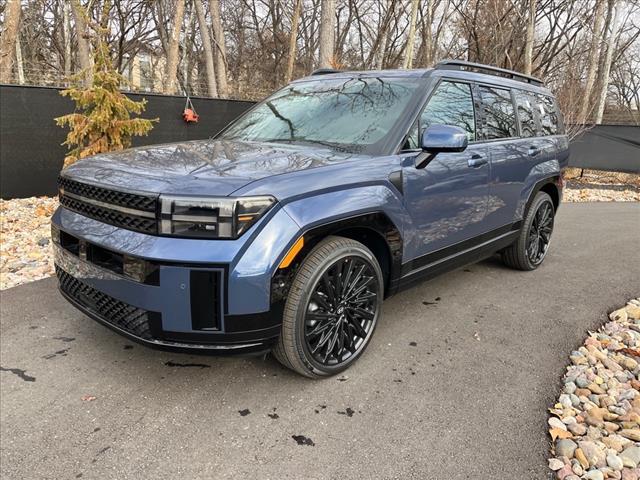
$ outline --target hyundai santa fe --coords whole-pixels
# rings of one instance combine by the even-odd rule
[[[60,206],[52,220],[56,272],[61,293],[83,313],[123,335],[149,346],[189,352],[228,353],[273,353],[282,364],[303,375],[314,378],[330,376],[346,369],[363,354],[381,317],[383,299],[422,280],[498,253],[508,266],[522,270],[536,270],[546,257],[563,188],[562,171],[568,163],[568,142],[556,100],[540,80],[511,71],[465,62],[445,60],[432,69],[353,72],[322,70],[290,84],[265,99],[211,139],[144,147],[97,155],[67,167],[59,177]]]

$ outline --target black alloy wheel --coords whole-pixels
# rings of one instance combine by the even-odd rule
[[[281,334],[273,353],[283,365],[307,377],[320,378],[336,374],[346,369],[362,355],[371,339],[380,315],[384,292],[384,283],[381,269],[376,258],[366,246],[349,238],[330,236],[318,243],[306,256],[294,275],[285,306]]]
[[[306,346],[316,362],[326,366],[336,366],[346,361],[357,352],[372,331],[375,325],[379,287],[378,280],[372,267],[366,260],[357,256],[347,256],[330,265],[312,288],[313,292],[307,305],[305,316],[305,338]]]
[[[527,211],[518,237],[514,243],[502,251],[503,262],[508,266],[516,269],[528,271],[538,268],[542,263],[548,252],[554,225],[555,207],[551,197],[545,192],[540,191],[536,194]]]
[[[545,201],[539,205],[532,222],[529,232],[526,249],[529,260],[534,265],[539,265],[543,260],[548,250],[551,238],[551,234],[553,229],[553,222],[554,218],[553,205],[550,201]]]

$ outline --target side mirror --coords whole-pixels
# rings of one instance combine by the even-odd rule
[[[448,125],[434,125],[429,127],[423,132],[421,146],[423,152],[417,156],[415,164],[418,169],[424,168],[438,153],[445,152],[462,152],[468,147],[468,138],[466,132],[459,127]]]

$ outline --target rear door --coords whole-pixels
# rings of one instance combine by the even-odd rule
[[[514,221],[519,198],[530,170],[531,158],[540,154],[543,148],[536,138],[537,128],[532,111],[532,104],[529,100],[523,104],[535,122],[526,124],[529,138],[525,139],[521,138],[511,89],[496,86],[479,85],[478,89],[482,104],[482,136],[488,148],[491,165],[487,211],[485,223],[488,231],[497,230],[511,225]]]

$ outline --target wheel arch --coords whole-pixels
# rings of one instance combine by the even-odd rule
[[[403,246],[402,236],[399,230],[383,211],[374,211],[333,220],[310,228],[303,233],[304,239],[304,246],[296,259],[297,264],[303,261],[309,252],[323,239],[332,235],[345,237],[359,242],[366,246],[375,256],[382,270],[385,284],[385,297],[395,292],[401,269]]]
[[[537,193],[542,191],[548,194],[551,198],[553,202],[554,208],[557,212],[561,199],[561,189],[559,186],[561,183],[561,179],[560,175],[556,175],[539,180],[534,184],[524,204],[524,208],[521,213],[523,220],[526,215]]]

